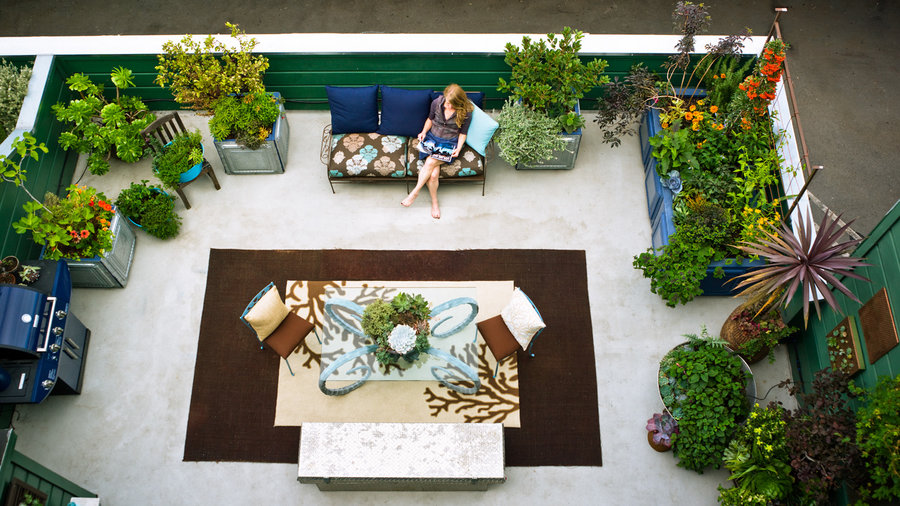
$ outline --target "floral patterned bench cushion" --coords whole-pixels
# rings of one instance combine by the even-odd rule
[[[328,173],[330,178],[352,177],[358,176],[381,177],[403,177],[407,175],[406,167],[407,137],[390,135],[382,135],[375,133],[352,133],[350,134],[337,134],[332,137],[330,158],[328,165]]]
[[[441,165],[441,178],[455,178],[475,176],[483,176],[484,172],[484,158],[466,143],[461,151],[459,157],[450,164],[445,163]],[[408,165],[408,169],[411,176],[418,176],[419,171],[425,162],[418,159],[419,154],[418,147],[418,138],[410,138],[407,155]]]

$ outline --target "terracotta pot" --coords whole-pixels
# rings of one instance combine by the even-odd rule
[[[12,255],[3,258],[0,262],[0,273],[14,273],[18,270],[20,263],[17,257]]]
[[[751,337],[741,330],[739,323],[734,318],[742,312],[746,310],[750,310],[745,304],[741,304],[729,315],[723,324],[719,335],[723,340],[727,341],[732,349],[738,349],[751,340]],[[739,356],[745,360],[749,365],[758,362],[767,356],[769,352],[769,347],[765,347],[750,357],[739,352]]]
[[[659,443],[654,442],[653,436],[657,431],[647,431],[648,442],[651,447],[658,452],[666,452],[671,450],[671,446],[661,442]]]

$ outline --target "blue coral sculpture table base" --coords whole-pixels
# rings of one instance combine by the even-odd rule
[[[450,367],[442,366],[433,366],[429,369],[433,377],[447,388],[463,394],[473,394],[479,390],[481,385],[477,370],[450,353],[432,346],[422,353],[439,359],[447,363]],[[432,310],[433,316],[430,323],[433,338],[444,339],[459,332],[472,323],[478,312],[477,302],[469,297],[459,297],[438,305]],[[357,348],[342,355],[322,370],[318,383],[320,390],[327,395],[337,396],[349,393],[366,383],[372,375],[372,367],[364,364],[353,367],[347,373],[360,372],[363,376],[351,384],[337,388],[329,388],[326,384],[327,380],[342,366],[368,354],[375,353],[378,346],[373,344]],[[351,318],[361,322],[364,308],[355,302],[341,298],[333,298],[325,302],[324,313],[343,329],[357,336],[365,338],[365,334],[360,329],[343,318],[335,309],[340,308],[346,310]],[[455,325],[448,330],[437,331],[442,325],[458,317],[454,316],[441,317],[442,313],[459,306],[468,306],[469,312]],[[472,388],[451,383],[451,381],[469,381],[473,383]]]

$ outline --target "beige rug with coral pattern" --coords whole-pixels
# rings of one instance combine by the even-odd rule
[[[474,348],[481,387],[474,395],[461,394],[445,387],[437,381],[369,381],[356,390],[342,396],[328,396],[321,392],[318,385],[323,349],[313,333],[289,358],[294,377],[282,361],[279,373],[275,422],[275,426],[298,426],[305,422],[405,422],[502,423],[507,427],[520,427],[518,377],[516,357],[508,359],[501,364],[497,376],[492,378],[496,362],[479,334]],[[475,289],[479,310],[476,322],[499,314],[510,298],[514,287],[512,281],[429,282],[357,281],[288,281],[284,296],[286,304],[299,315],[315,323],[321,338],[327,332],[334,332],[335,325],[324,312],[325,301],[332,297],[357,292],[347,288],[370,287],[381,289],[385,296],[395,293],[398,287],[467,287]],[[328,380],[328,386],[333,389],[349,382]],[[429,301],[434,305],[444,301]]]

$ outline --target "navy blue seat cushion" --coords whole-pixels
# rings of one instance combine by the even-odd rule
[[[336,134],[357,133],[368,133],[377,132],[379,125],[378,118],[377,85],[362,87],[344,87],[326,86],[326,92],[328,97],[331,114],[332,132]]]
[[[431,101],[431,92],[427,90],[414,90],[398,88],[382,85],[381,89],[382,97],[382,108],[381,123],[377,133],[384,135],[395,135],[411,137],[415,137],[422,131],[429,112]]]
[[[466,92],[467,95],[470,101],[477,106],[482,109],[484,109],[483,102],[484,102],[485,94],[484,92]],[[431,101],[441,96],[444,92],[436,90],[431,91]]]

